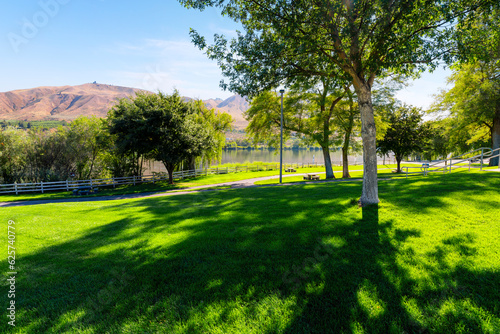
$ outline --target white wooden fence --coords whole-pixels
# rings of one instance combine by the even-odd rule
[[[107,178],[101,179],[79,180],[71,180],[51,182],[27,183],[0,184],[0,194],[16,194],[30,192],[40,192],[42,193],[52,191],[69,191],[83,187],[114,187],[124,185],[147,183],[154,183],[161,181],[168,180],[168,173],[154,173],[151,175]],[[274,170],[279,169],[279,164],[267,164],[265,165],[241,166],[218,168],[216,167],[192,170],[174,172],[173,177],[175,180],[204,175],[259,171]],[[323,165],[316,163],[300,163],[298,164],[284,164],[284,168],[289,167],[318,167]]]

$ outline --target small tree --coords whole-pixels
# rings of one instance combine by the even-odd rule
[[[71,122],[69,128],[67,135],[67,144],[68,154],[73,162],[77,177],[81,179],[89,179],[99,175],[103,167],[102,156],[110,147],[110,141],[109,134],[102,120],[94,116],[88,117],[81,116]]]
[[[401,172],[400,165],[402,158],[414,152],[419,152],[423,150],[428,131],[426,126],[422,124],[422,113],[418,108],[405,105],[403,105],[390,114],[388,120],[389,126],[383,139],[378,141],[378,145],[379,149],[382,153],[386,153],[392,151],[395,155],[397,162],[397,173]]]
[[[138,93],[134,99],[123,99],[109,112],[110,132],[116,135],[116,141],[118,145],[125,152],[136,152],[144,156],[163,162],[169,174],[169,183],[173,185],[173,172],[178,165],[194,156],[200,156],[204,150],[213,147],[214,141],[210,134],[209,130],[197,121],[194,104],[183,101],[176,90],[172,95],[167,95],[160,92],[156,94]]]

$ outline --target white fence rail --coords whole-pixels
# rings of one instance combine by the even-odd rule
[[[144,183],[155,183],[161,181],[168,180],[168,173],[154,173],[151,175],[107,178],[101,179],[79,180],[71,180],[51,182],[27,183],[0,184],[0,194],[16,194],[32,192],[67,191],[75,190],[84,187],[89,187],[93,188],[100,187],[114,187],[124,185],[134,185]],[[279,170],[279,164],[265,164],[261,165],[243,166],[216,168],[216,167],[192,170],[173,172],[173,179],[176,180],[204,175],[221,174],[273,170]],[[324,165],[320,163],[296,163],[294,164],[283,164],[284,168],[291,167],[319,167]]]
[[[469,172],[473,168],[478,168],[482,171],[485,160],[500,157],[500,149],[493,150],[490,148],[485,148],[483,147],[455,157],[431,163],[423,163],[422,166],[410,167],[402,167],[402,169],[406,169],[406,178],[411,174],[420,174],[427,175],[432,172],[450,173],[455,169],[460,169],[467,168]],[[472,162],[478,162],[480,166],[472,166]],[[411,168],[415,172],[409,171]],[[500,169],[500,162],[499,167]]]

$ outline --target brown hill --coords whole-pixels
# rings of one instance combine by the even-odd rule
[[[41,87],[0,93],[0,119],[17,120],[71,120],[81,115],[87,116],[94,115],[100,117],[106,117],[108,111],[113,104],[119,99],[132,95],[141,90],[132,88],[100,84],[84,84],[76,86],[46,87]]]
[[[29,121],[40,120],[72,120],[81,115],[87,116],[94,115],[98,117],[106,117],[110,108],[118,99],[134,95],[141,90],[133,88],[94,83],[75,86],[47,87],[41,87],[0,93],[0,119],[11,120],[25,120]],[[249,107],[248,102],[239,95],[235,95],[225,100],[219,99],[211,99],[203,101],[207,107],[229,113],[235,120],[234,125],[236,129],[244,129],[248,122],[244,119],[243,114]],[[192,100],[187,96],[184,100]]]
[[[246,99],[238,95],[234,95],[216,105],[215,109],[226,112],[232,116],[234,120],[233,126],[239,130],[243,130],[247,126],[248,122],[243,116],[244,112],[250,108],[250,106]]]

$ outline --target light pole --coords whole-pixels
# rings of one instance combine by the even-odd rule
[[[282,89],[280,90],[281,96],[281,123],[280,121],[281,128],[280,137],[281,135],[280,146],[280,175],[279,182],[281,185],[282,181],[282,170],[283,150],[283,95],[285,91],[286,90]]]

